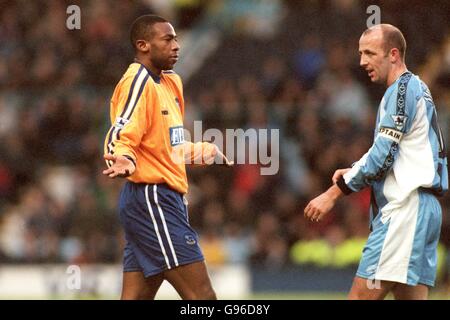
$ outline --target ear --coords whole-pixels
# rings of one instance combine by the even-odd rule
[[[401,60],[400,51],[396,48],[392,48],[389,53],[390,61],[391,63],[395,63],[400,60]]]
[[[144,40],[137,40],[136,43],[136,49],[142,52],[148,52],[150,50],[150,46],[149,42],[148,42]]]

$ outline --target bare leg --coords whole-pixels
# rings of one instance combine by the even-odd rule
[[[171,269],[164,272],[164,277],[175,289],[183,300],[213,300],[217,299],[208,274],[205,263],[201,261]]]
[[[123,284],[122,291],[121,300],[153,300],[163,280],[162,274],[145,278],[142,272],[123,272]]]
[[[379,281],[366,279],[355,276],[352,287],[348,296],[348,300],[383,300],[386,296],[394,287],[398,283],[387,281]]]
[[[409,285],[398,283],[393,290],[393,293],[396,300],[426,300],[428,299],[428,295],[429,289],[426,285],[420,284],[419,284],[415,286],[407,286]]]

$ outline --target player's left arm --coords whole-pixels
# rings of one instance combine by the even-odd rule
[[[317,222],[323,219],[324,216],[329,213],[334,206],[336,202],[343,194],[340,188],[334,183],[329,189],[309,202],[307,206],[305,207],[304,212],[304,216],[309,219]]]
[[[373,144],[367,153],[358,161],[354,164],[352,168],[337,180],[337,184],[344,194],[348,194],[359,191],[366,187],[383,178],[392,167],[398,155],[401,140],[411,129],[413,120],[415,118],[417,102],[415,93],[413,89],[400,82],[396,91],[391,95],[386,103],[384,113],[377,128],[376,138]]]
[[[218,164],[223,164],[227,166],[232,166],[234,163],[227,158],[220,150],[215,144],[207,142],[199,142],[193,143],[189,141],[186,141],[183,146],[184,146],[184,163],[192,165],[210,165],[215,163]],[[184,119],[185,107],[183,93],[183,88],[181,78],[177,75],[175,75],[174,78],[176,82],[178,91],[179,91],[178,97],[178,101],[183,120]]]
[[[201,165],[222,164],[229,166],[233,165],[233,162],[227,159],[227,158],[220,150],[215,144],[207,142],[201,142],[193,143],[188,141],[184,143],[185,164]]]

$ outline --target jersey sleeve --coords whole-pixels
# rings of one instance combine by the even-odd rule
[[[384,110],[380,110],[380,119],[375,136],[374,143],[368,151],[359,161],[355,162],[351,169],[338,180],[337,184],[344,194],[348,194],[359,191],[364,188],[385,177],[386,173],[391,169],[397,157],[399,149],[400,142],[403,136],[409,132],[416,112],[416,105],[417,103],[415,91],[410,85],[408,89],[408,82],[410,78],[408,74],[400,79],[397,87],[389,97],[385,105]]]
[[[142,72],[135,76],[128,90],[123,90],[123,93],[118,96],[116,101],[110,102],[117,105],[117,116],[111,121],[113,122],[105,141],[105,152],[110,154],[126,156],[135,162],[138,161],[136,151],[144,135],[150,126],[151,100],[151,95],[150,86],[148,86],[148,80],[149,74]],[[111,105],[111,110],[115,109]],[[108,167],[112,164],[108,162]]]

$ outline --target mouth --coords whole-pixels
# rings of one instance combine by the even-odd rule
[[[175,62],[178,61],[179,57],[179,55],[174,55],[169,58]]]
[[[365,71],[367,72],[369,77],[372,78],[375,74],[374,70],[373,69],[369,69]]]

